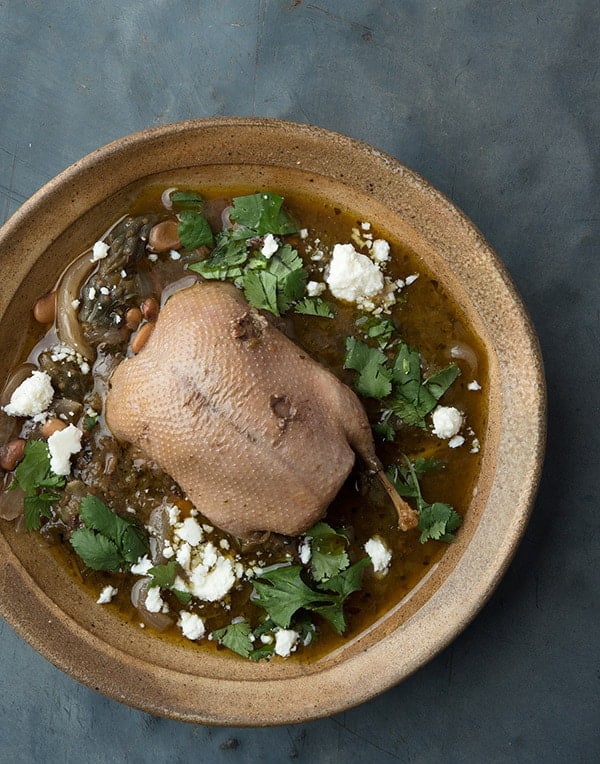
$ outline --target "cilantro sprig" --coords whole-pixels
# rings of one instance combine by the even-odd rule
[[[41,526],[42,518],[51,518],[53,505],[60,500],[60,495],[54,490],[47,490],[63,488],[66,482],[64,476],[60,476],[51,471],[49,448],[45,441],[37,440],[31,440],[26,443],[24,451],[24,458],[16,468],[13,482],[10,487],[13,491],[17,486],[25,492],[24,505],[24,518],[26,531],[39,530]]]
[[[371,328],[371,336],[379,341],[380,347],[373,347],[351,336],[347,338],[344,368],[353,369],[359,373],[354,385],[359,394],[381,400],[386,399],[378,429],[385,439],[393,440],[395,432],[390,420],[392,414],[404,423],[426,429],[425,417],[435,408],[439,400],[449,388],[461,372],[456,364],[452,364],[424,379],[421,370],[421,364],[419,351],[398,340],[396,354],[392,362],[388,354],[381,349],[381,341],[389,349],[391,336],[389,325],[377,324]]]
[[[120,516],[113,512],[97,497],[90,495],[81,500],[79,516],[83,526],[72,533],[70,542],[76,552],[87,566],[93,570],[116,571],[127,569],[148,551],[148,542],[146,534],[134,518]]]
[[[266,234],[281,236],[297,232],[296,225],[282,206],[284,198],[272,193],[260,193],[247,196],[234,198],[230,216],[237,226],[221,233],[217,238],[216,246],[208,259],[189,265],[190,269],[209,279],[230,280],[243,290],[246,298],[254,308],[269,311],[278,317],[305,296],[308,275],[296,250],[286,243],[279,245],[275,253],[267,258],[256,245]]]
[[[162,589],[170,590],[182,604],[189,604],[192,598],[192,594],[175,587],[175,582],[179,568],[179,564],[174,560],[170,560],[169,562],[152,567],[148,571],[151,577],[149,588],[157,586]]]
[[[437,460],[420,458],[412,462],[406,456],[404,464],[394,465],[387,471],[388,476],[401,496],[415,498],[419,514],[418,528],[421,532],[420,540],[422,544],[431,539],[443,541],[449,543],[455,539],[454,531],[461,525],[462,518],[450,504],[439,502],[428,503],[423,497],[419,481],[419,477],[428,471],[442,468],[443,464]]]
[[[323,616],[340,635],[346,630],[346,624],[343,606],[347,597],[361,587],[363,569],[370,563],[369,558],[364,558],[337,575],[314,585],[305,582],[302,576],[302,567],[297,565],[283,567],[263,573],[253,582],[256,593],[255,603],[264,609],[275,625],[284,628],[289,628],[295,614],[302,609]]]

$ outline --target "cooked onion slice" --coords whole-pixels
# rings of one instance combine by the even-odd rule
[[[160,631],[163,631],[173,624],[173,620],[169,615],[160,612],[156,613],[148,611],[145,605],[150,583],[152,579],[149,577],[145,577],[138,580],[133,586],[131,592],[131,603],[138,609],[142,622]]]

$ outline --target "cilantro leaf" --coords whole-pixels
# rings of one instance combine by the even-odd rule
[[[252,270],[247,273],[243,279],[243,288],[244,294],[247,300],[254,308],[267,310],[277,316],[280,316],[277,297],[277,280],[276,276],[265,270]]]
[[[448,389],[460,374],[460,370],[456,364],[450,364],[449,366],[427,378],[424,383],[428,390],[437,402]]]
[[[323,603],[331,604],[332,596],[314,590],[305,584],[300,575],[302,568],[298,566],[288,566],[262,573],[254,582],[254,586],[257,596],[254,602],[265,609],[274,623],[282,628],[288,628],[295,613],[302,608],[314,609],[314,606]]]
[[[349,566],[349,559],[346,551],[347,541],[345,536],[337,532],[325,522],[319,522],[307,532],[306,537],[310,539],[311,545],[310,571],[315,581],[320,582],[331,578]]]
[[[439,540],[447,542],[453,541],[455,537],[453,531],[459,527],[462,521],[460,515],[455,511],[451,505],[444,503],[436,502],[432,504],[424,506],[419,513],[419,521],[418,526],[421,533],[420,539],[421,543],[425,543],[429,539]]]
[[[86,431],[90,432],[98,422],[98,415],[94,416],[84,415],[84,426]]]
[[[189,605],[192,599],[192,593],[183,591],[176,588],[171,588],[170,590],[177,598],[182,604]]]
[[[364,569],[370,565],[371,561],[369,557],[364,557],[354,564],[319,585],[321,589],[333,591],[345,598],[354,592],[360,590],[362,583],[362,576]]]
[[[189,250],[202,246],[213,246],[214,242],[212,231],[207,219],[201,214],[195,211],[189,210],[184,210],[179,214],[178,233],[179,239],[183,248]]]
[[[170,194],[170,200],[173,206],[193,208],[201,207],[204,202],[203,198],[197,192],[191,191],[175,191]]]
[[[119,558],[118,568],[93,568],[110,570],[122,568],[134,563],[148,551],[148,542],[144,531],[133,518],[123,517],[111,511],[101,500],[94,496],[88,495],[81,500],[79,514],[85,528],[80,530],[87,531],[84,541],[75,541],[80,545],[85,542],[84,552],[92,559],[96,559],[89,552],[93,549],[94,537],[98,547],[98,555],[101,560],[107,549],[115,551]],[[73,542],[73,536],[79,532],[75,531],[70,540],[76,551],[88,565],[86,559]],[[112,564],[112,557],[108,564]],[[106,542],[110,542],[108,548]]]
[[[320,297],[306,297],[297,303],[294,308],[294,312],[300,314],[317,316],[330,319],[334,317],[334,312],[331,305]]]
[[[162,588],[169,589],[173,586],[175,579],[178,566],[176,560],[172,560],[167,563],[155,566],[149,569],[148,573],[152,576],[152,580],[149,585],[149,588],[156,586]]]
[[[264,235],[268,233],[283,235],[297,232],[297,227],[287,212],[282,208],[283,198],[276,194],[269,192],[263,192],[233,199],[233,208],[230,214],[230,218],[240,225],[251,229],[259,235]]]
[[[221,629],[213,631],[213,638],[225,646],[243,657],[248,658],[253,651],[253,645],[251,637],[252,633],[250,625],[247,621],[243,620],[238,622],[232,623]]]
[[[70,538],[70,542],[78,555],[88,567],[94,570],[116,571],[120,570],[122,563],[122,557],[114,543],[106,537],[87,528],[82,528],[74,531]]]
[[[393,372],[387,368],[387,356],[380,350],[371,347],[353,337],[347,337],[346,342],[346,355],[343,368],[353,369],[360,373],[355,385],[357,392],[368,397],[383,398],[390,394],[392,387],[391,381]]]
[[[418,526],[421,532],[420,542],[425,543],[430,539],[443,541],[448,543],[454,540],[455,536],[453,532],[461,525],[462,519],[451,505],[440,502],[428,503],[423,497],[418,477],[428,471],[438,469],[443,466],[443,462],[433,459],[418,458],[413,464],[406,456],[404,465],[394,465],[386,471],[388,475],[401,497],[416,498],[419,515]]]
[[[27,531],[39,530],[41,526],[41,517],[51,518],[52,514],[52,504],[60,499],[60,494],[43,492],[37,495],[27,496],[24,499],[24,515],[25,527]]]
[[[198,273],[207,279],[231,279],[239,277],[242,273],[242,266],[247,260],[249,255],[247,249],[247,239],[253,235],[250,230],[226,231],[218,235],[217,244],[210,257],[202,261],[190,264],[188,269]]]
[[[47,443],[41,440],[31,440],[26,443],[24,451],[24,457],[15,470],[15,483],[29,496],[35,495],[38,488],[49,487],[63,487],[66,481],[64,477],[57,475],[51,471],[49,449]]]
[[[355,322],[368,338],[376,340],[376,341],[382,351],[391,344],[391,340],[396,330],[395,326],[390,319],[380,316],[362,316]]]

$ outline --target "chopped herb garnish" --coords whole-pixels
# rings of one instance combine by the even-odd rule
[[[387,356],[380,350],[369,346],[353,337],[348,337],[346,341],[346,357],[344,363],[344,368],[357,370],[359,374],[355,387],[358,393],[366,396],[380,399],[390,395],[392,388],[392,371],[387,368]]]
[[[65,477],[54,474],[50,467],[50,457],[48,445],[45,441],[37,440],[31,440],[26,443],[24,451],[24,458],[16,468],[13,482],[9,488],[13,489],[19,486],[25,494],[24,505],[24,515],[25,527],[27,531],[40,530],[42,518],[52,518],[52,505],[60,500],[60,495],[53,491],[49,491],[44,489],[61,488],[65,486]]]
[[[346,536],[337,532],[325,522],[319,522],[305,536],[310,539],[311,551],[310,570],[315,581],[320,582],[331,578],[348,567],[350,563],[346,550],[348,542]]]
[[[96,425],[98,421],[99,417],[98,415],[93,416],[85,415],[83,423],[86,431],[90,432]]]
[[[162,589],[166,589],[172,592],[176,596],[178,600],[184,604],[189,604],[192,598],[192,594],[188,592],[178,589],[174,586],[179,566],[175,560],[170,560],[169,562],[152,567],[148,571],[152,578],[149,584],[149,588],[157,586]]]
[[[230,214],[230,218],[239,225],[251,229],[259,235],[270,233],[277,235],[282,235],[296,233],[297,227],[288,213],[282,208],[283,198],[276,194],[269,192],[263,192],[233,199],[233,208]]]
[[[178,233],[179,239],[183,248],[187,250],[195,249],[201,246],[213,246],[214,242],[213,234],[207,219],[200,213],[190,210],[184,210],[179,214]]]
[[[148,551],[148,541],[145,533],[133,518],[120,516],[113,512],[98,498],[90,495],[81,501],[79,514],[84,527],[74,531],[70,539],[70,543],[86,565],[92,569],[113,571],[129,567]]]
[[[382,316],[365,316],[359,318],[356,323],[367,338],[375,340],[382,351],[392,344],[392,338],[396,330],[395,326],[391,320]]]
[[[334,317],[334,311],[331,305],[320,297],[305,297],[294,306],[294,312],[299,314],[316,316],[330,319]]]
[[[65,483],[65,477],[54,474],[50,468],[50,457],[48,445],[45,441],[37,440],[31,440],[26,443],[24,451],[24,458],[16,468],[13,485],[17,485],[29,496],[35,495],[38,488],[56,488],[63,487]]]
[[[348,595],[359,588],[363,568],[369,564],[369,558],[364,558],[358,562],[332,578],[320,583],[318,589],[308,586],[301,576],[302,568],[298,566],[281,567],[261,574],[254,583],[257,596],[254,602],[265,609],[274,623],[282,628],[288,628],[296,612],[302,609],[317,613],[329,622],[338,633],[345,631],[346,625],[343,609],[344,601]]]
[[[175,191],[170,194],[171,205],[182,208],[190,208],[194,209],[202,206],[204,202],[203,198],[197,192],[191,191]]]
[[[438,502],[430,504],[424,500],[418,478],[426,472],[435,469],[439,469],[442,463],[433,459],[417,459],[413,464],[406,456],[404,465],[394,465],[388,471],[388,475],[401,496],[416,498],[419,517],[420,542],[424,543],[430,539],[451,542],[455,537],[453,532],[459,527],[462,521],[461,517],[450,504]]]
[[[248,658],[253,651],[252,632],[250,624],[245,620],[240,620],[230,624],[225,627],[212,632],[213,638],[226,647],[243,657]]]

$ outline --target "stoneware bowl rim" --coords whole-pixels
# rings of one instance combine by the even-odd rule
[[[77,220],[102,215],[105,198],[119,200],[129,187],[169,177],[169,172],[244,174],[250,182],[303,183],[350,200],[349,207],[387,221],[421,256],[432,258],[434,272],[441,274],[485,338],[491,362],[490,422],[480,484],[463,540],[450,549],[421,591],[345,649],[307,666],[297,661],[247,666],[235,658],[213,662],[190,650],[187,664],[180,649],[165,647],[163,658],[147,634],[138,645],[131,626],[104,612],[91,624],[89,597],[70,589],[64,600],[48,581],[43,566],[23,553],[10,524],[0,521],[0,613],[14,629],[47,659],[79,681],[112,698],[154,714],[197,723],[258,726],[300,722],[336,713],[365,701],[401,681],[437,654],[468,624],[490,596],[509,563],[523,533],[537,489],[545,442],[545,389],[539,345],[528,315],[507,271],[473,224],[443,195],[420,176],[390,156],[362,142],[310,125],[256,117],[221,117],[166,124],[129,135],[93,152],[55,177],[30,198],[0,230],[0,255],[4,279],[0,289],[0,341],[13,362],[19,351],[9,342],[8,321],[25,320],[24,297],[47,290],[49,270],[62,263],[71,242],[77,239]]]

